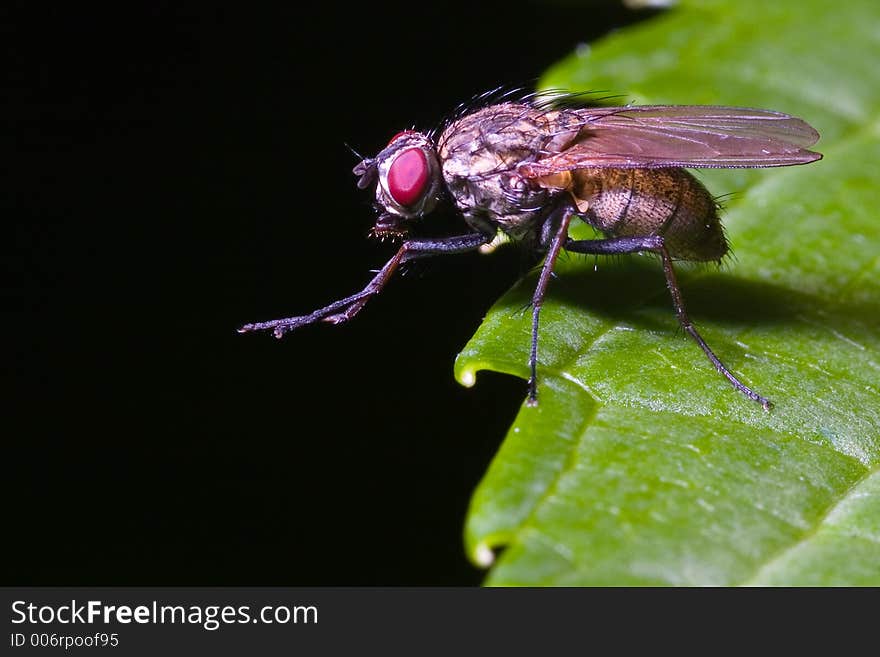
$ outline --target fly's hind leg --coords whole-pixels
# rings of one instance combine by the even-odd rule
[[[694,339],[717,370],[739,391],[750,399],[761,404],[765,410],[769,410],[773,405],[768,399],[754,392],[731,373],[710,348],[692,323],[686,310],[670,256],[662,236],[649,236],[645,237],[624,237],[594,240],[567,240],[563,246],[565,250],[577,253],[601,255],[616,255],[647,251],[656,253],[661,256],[668,289],[671,295],[676,315],[684,331]]]

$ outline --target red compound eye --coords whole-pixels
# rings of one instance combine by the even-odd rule
[[[429,168],[426,155],[421,148],[415,147],[405,150],[396,157],[389,167],[387,178],[388,191],[396,203],[402,206],[410,206],[417,202],[425,191],[429,176]]]

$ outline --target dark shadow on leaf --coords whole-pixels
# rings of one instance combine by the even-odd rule
[[[805,316],[840,317],[853,317],[865,322],[880,324],[880,298],[861,301],[837,301],[796,291],[772,283],[758,282],[737,277],[735,271],[716,268],[712,265],[688,265],[678,266],[679,282],[688,312],[695,323],[711,321],[734,327],[789,325],[800,323]],[[597,269],[567,267],[550,283],[549,296],[568,305],[582,307],[613,321],[653,330],[669,329],[669,324],[654,321],[654,310],[667,311],[674,325],[675,321],[672,303],[659,262],[652,262],[647,258],[636,258],[629,261],[612,262],[600,260]],[[517,285],[509,300],[518,307],[528,306],[536,279],[534,274]]]

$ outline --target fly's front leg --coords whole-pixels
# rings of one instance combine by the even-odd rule
[[[565,250],[578,253],[601,255],[616,255],[647,251],[659,254],[662,260],[664,272],[677,317],[684,331],[694,339],[717,370],[738,390],[748,398],[761,404],[765,410],[769,410],[773,405],[768,399],[754,392],[733,375],[710,348],[692,323],[686,310],[671,259],[662,236],[649,236],[647,237],[625,237],[597,240],[567,241],[564,246]]]
[[[528,383],[528,392],[527,405],[532,406],[537,405],[537,385],[538,333],[540,312],[552,272],[559,254],[568,239],[568,229],[573,212],[572,208],[565,206],[550,215],[542,228],[541,243],[547,250],[537,285],[532,298],[532,329],[529,365],[530,365],[530,377]]]
[[[272,331],[275,337],[279,338],[289,331],[321,321],[337,324],[347,321],[359,312],[371,297],[376,295],[383,289],[399,266],[407,261],[439,254],[460,253],[475,250],[490,241],[493,236],[480,233],[472,233],[466,235],[430,240],[412,240],[404,242],[396,253],[374,277],[363,290],[306,315],[248,324],[238,329],[239,333],[258,331]]]

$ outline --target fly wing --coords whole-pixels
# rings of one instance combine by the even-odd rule
[[[703,168],[750,168],[783,166],[808,163],[821,158],[821,154],[805,149],[818,140],[819,134],[806,122],[783,113],[758,109],[711,106],[635,106],[614,108],[595,108],[574,110],[584,122],[576,137],[561,151],[520,167],[521,173],[527,177],[538,177],[569,170],[594,167],[619,168],[649,168],[672,167]]]

